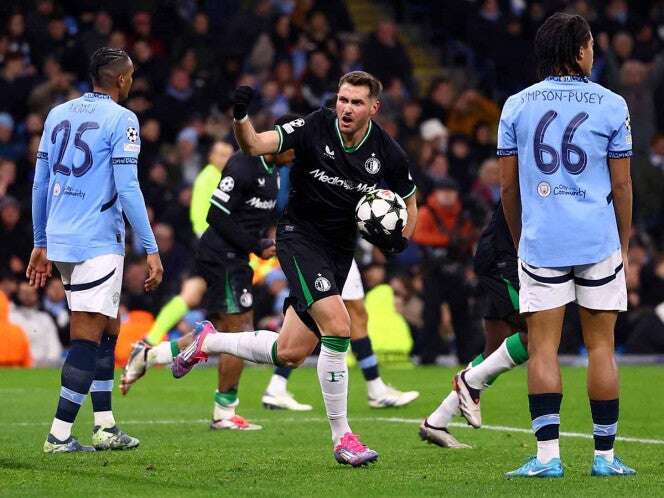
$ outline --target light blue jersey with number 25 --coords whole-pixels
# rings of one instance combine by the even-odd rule
[[[92,92],[53,108],[47,117],[38,152],[33,190],[33,226],[35,247],[46,247],[50,261],[79,262],[104,254],[124,254],[124,212],[147,253],[158,252],[137,178],[137,161],[140,149],[139,123],[134,113],[115,103],[108,95]]]
[[[620,247],[617,225],[611,193],[611,183],[607,159],[629,157],[632,153],[632,145],[629,113],[624,99],[600,85],[579,77],[550,77],[508,98],[503,108],[499,126],[497,155],[502,156],[518,156],[519,181],[522,209],[522,232],[519,247],[519,257],[531,265],[542,267],[557,267],[595,263],[604,259]]]

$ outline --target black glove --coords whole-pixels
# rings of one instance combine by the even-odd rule
[[[388,233],[379,222],[365,222],[365,232],[362,233],[364,239],[376,246],[387,255],[392,255],[400,253],[407,247],[408,241],[402,234],[403,226],[403,221],[399,218],[394,230]]]
[[[233,115],[235,120],[240,120],[247,116],[247,110],[255,92],[250,86],[239,86],[234,92],[232,97],[233,109]]]

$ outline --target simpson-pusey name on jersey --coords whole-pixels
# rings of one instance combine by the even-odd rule
[[[540,101],[563,102],[569,102],[596,104],[601,105],[604,95],[596,92],[582,91],[571,89],[556,89],[552,90],[537,90],[521,93],[521,103]]]
[[[357,183],[351,180],[342,178],[338,176],[331,177],[321,170],[317,168],[309,172],[313,177],[322,182],[328,184],[342,187],[347,190],[352,191],[356,191],[364,193],[369,193],[377,188],[377,184],[370,185],[365,183]]]

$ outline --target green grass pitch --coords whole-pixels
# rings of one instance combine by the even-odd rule
[[[421,398],[407,408],[375,410],[368,407],[360,371],[352,368],[349,404],[352,428],[381,455],[376,466],[356,469],[339,465],[333,460],[328,428],[315,370],[308,368],[292,373],[290,387],[300,401],[314,404],[313,413],[269,412],[260,406],[260,397],[271,372],[265,368],[246,369],[240,390],[242,403],[239,413],[265,426],[263,432],[214,432],[207,429],[216,377],[215,368],[197,369],[184,379],[174,381],[166,369],[152,371],[125,397],[114,393],[114,412],[122,428],[141,439],[141,446],[135,451],[64,455],[43,455],[41,450],[58,397],[59,374],[58,370],[0,370],[0,497],[79,497],[316,496],[353,497],[386,496],[664,496],[664,367],[623,367],[621,371],[622,390],[619,435],[642,441],[617,441],[617,453],[639,472],[634,478],[592,478],[588,475],[593,449],[592,440],[576,436],[563,437],[560,444],[566,477],[556,480],[506,480],[502,474],[520,465],[535,450],[532,434],[509,429],[529,429],[524,368],[503,375],[482,399],[484,423],[494,428],[475,430],[459,425],[452,428],[459,440],[474,445],[472,450],[447,450],[423,443],[417,436],[417,422],[434,408],[450,387],[451,370],[440,368],[382,368],[383,377],[401,389],[421,390]],[[589,434],[591,429],[583,369],[567,368],[563,373],[565,390],[562,412],[562,431]],[[89,399],[83,406],[74,431],[83,442],[90,443],[92,421]]]

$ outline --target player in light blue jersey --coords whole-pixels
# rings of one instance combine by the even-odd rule
[[[119,331],[118,309],[122,282],[125,239],[124,212],[147,253],[148,277],[145,282],[146,292],[155,289],[161,281],[163,270],[137,178],[137,160],[140,149],[139,124],[135,114],[116,103],[126,98],[132,85],[133,63],[123,50],[101,48],[91,57],[90,70],[94,91],[53,108],[46,119],[37,157],[32,199],[34,246],[26,274],[31,285],[43,287],[54,262],[61,275],[71,313],[71,348],[62,369],[60,398],[50,432],[44,445],[44,452],[51,453],[134,448],[140,442],[117,428],[111,408],[115,345]],[[89,391],[91,395],[94,414],[93,446],[82,446],[70,433],[79,408]]]
[[[629,113],[623,98],[588,80],[593,64],[593,38],[588,24],[582,17],[559,13],[547,19],[536,35],[535,48],[540,82],[510,97],[505,103],[499,125],[498,148],[501,163],[503,207],[519,255],[520,311],[525,314],[529,332],[528,388],[532,427],[537,439],[537,455],[507,477],[559,477],[563,475],[558,445],[562,388],[557,355],[566,303],[576,302],[579,306],[584,341],[588,351],[588,392],[594,427],[595,453],[591,474],[596,475],[631,475],[633,471],[612,454],[618,419],[618,377],[614,354],[614,328],[618,312],[626,309],[625,269],[631,221],[632,197],[630,174],[631,139]]]

